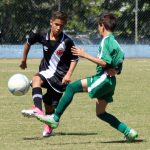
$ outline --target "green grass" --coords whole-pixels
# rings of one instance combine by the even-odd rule
[[[34,119],[24,118],[20,113],[22,109],[32,107],[31,89],[25,96],[14,96],[8,92],[7,83],[9,77],[15,73],[24,73],[31,79],[33,74],[37,71],[40,60],[36,59],[28,59],[28,69],[24,71],[19,68],[20,59],[0,59],[0,150],[60,150],[101,150],[121,150],[119,149],[128,150],[148,150],[150,147],[150,109],[149,101],[150,101],[150,59],[127,59],[124,64],[122,75],[118,76],[116,91],[114,97],[114,102],[109,105],[107,111],[112,113],[122,121],[126,123],[131,127],[136,129],[139,133],[138,139],[133,143],[125,143],[122,134],[112,128],[107,124],[99,120],[95,115],[95,101],[90,99],[87,94],[76,94],[72,103],[68,108],[62,117],[60,125],[55,131],[55,136],[48,138],[43,138],[42,135],[43,124]],[[72,80],[86,77],[95,73],[95,65],[85,60],[81,59],[73,75]]]

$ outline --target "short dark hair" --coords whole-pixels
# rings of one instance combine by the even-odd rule
[[[62,11],[57,11],[52,14],[52,19],[51,17],[52,20],[59,19],[63,20],[66,24],[67,22],[67,18],[68,18],[67,14]]]
[[[113,32],[116,26],[116,22],[117,20],[115,16],[113,16],[115,15],[110,12],[106,12],[108,11],[104,12],[103,13],[99,15],[98,20],[98,24],[101,25],[103,24],[105,26],[106,30],[112,31]]]

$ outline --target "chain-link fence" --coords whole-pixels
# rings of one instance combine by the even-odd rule
[[[150,44],[150,18],[149,20],[150,12],[150,0],[89,0],[28,0],[24,1],[18,0],[0,0],[0,44],[22,44],[26,39],[29,33],[35,30],[45,30],[49,29],[49,20],[53,11],[60,10],[65,11],[68,15],[69,21],[65,29],[65,33],[66,32],[75,39],[75,42],[79,44],[97,44],[100,38],[97,32],[97,25],[96,18],[102,11],[107,10],[114,12],[118,18],[118,23],[115,34],[120,43],[131,43]]]

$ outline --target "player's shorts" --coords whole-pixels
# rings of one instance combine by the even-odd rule
[[[47,89],[47,91],[43,96],[43,102],[48,105],[53,106],[55,108],[56,108],[59,102],[59,101],[61,98],[63,94],[64,93],[59,93],[54,90],[54,89],[50,87],[50,88]]]
[[[43,102],[48,105],[53,106],[55,108],[56,108],[59,102],[59,101],[61,98],[63,94],[64,93],[60,93],[56,91],[50,86],[45,78],[41,75],[39,75],[43,81],[43,83],[42,87],[47,89],[47,91],[43,96]]]
[[[101,99],[105,100],[108,104],[109,103],[113,101],[113,97],[112,97],[114,93],[116,84],[116,78],[114,77],[110,77],[105,73],[101,75],[96,75],[91,77],[87,77],[88,91],[90,97],[93,98]]]
[[[50,86],[56,91],[60,93],[63,93],[65,91],[67,84],[63,84],[62,81],[63,77],[60,76],[55,74],[56,75],[51,76],[49,71],[41,71],[40,70],[39,75],[42,79],[45,79]]]

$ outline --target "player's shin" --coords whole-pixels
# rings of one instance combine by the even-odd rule
[[[81,80],[78,80],[74,82],[69,84],[66,89],[65,93],[61,99],[55,111],[54,115],[54,119],[55,121],[59,121],[60,118],[63,113],[68,106],[71,102],[75,93],[81,92],[83,91],[82,88]]]
[[[104,121],[108,123],[113,127],[122,133],[125,134],[130,131],[130,128],[125,124],[121,122],[114,116],[106,112],[103,113],[98,115],[97,116],[97,117]]]
[[[38,109],[42,110],[42,89],[39,87],[35,88],[33,88],[32,91],[32,96],[34,103],[35,107],[40,108]]]

